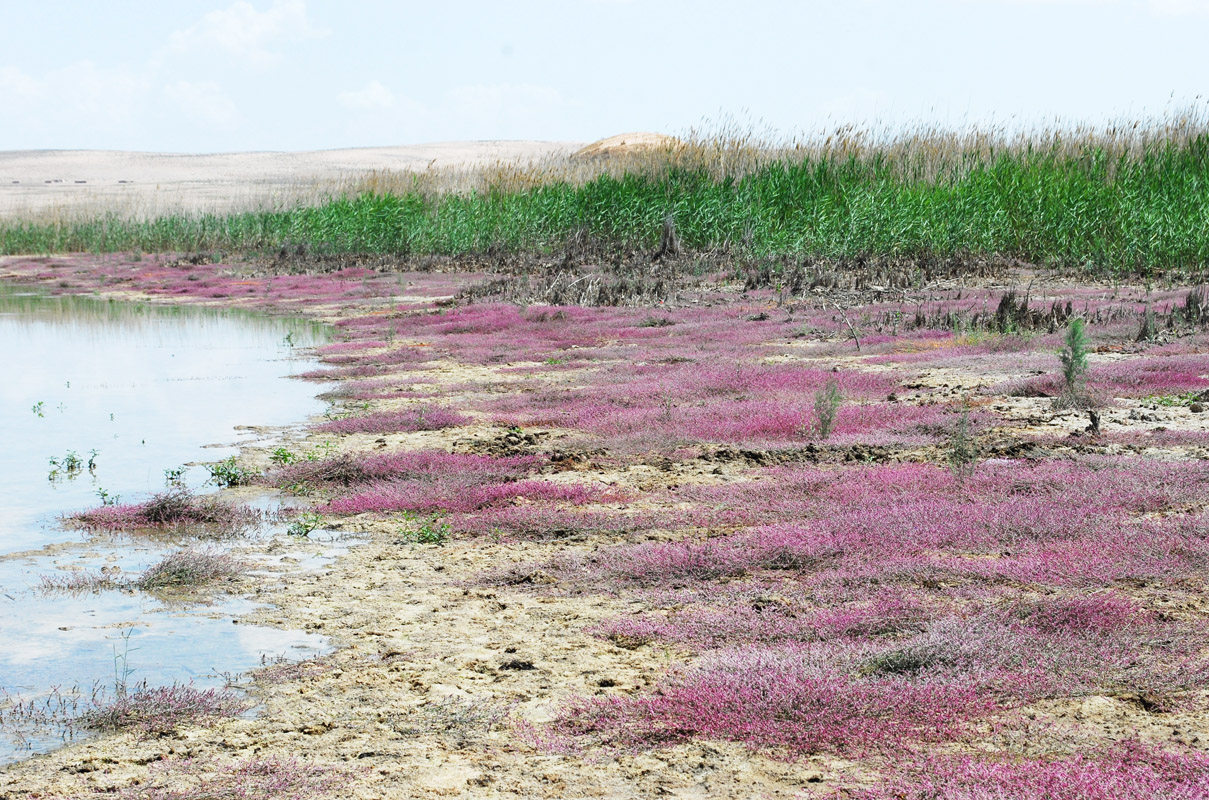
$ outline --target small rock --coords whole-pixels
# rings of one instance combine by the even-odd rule
[[[1204,410],[1204,406],[1200,403],[1193,403],[1189,406],[1189,410],[1193,413],[1202,413]]]

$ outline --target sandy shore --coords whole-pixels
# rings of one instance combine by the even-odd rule
[[[0,216],[106,211],[121,214],[152,214],[172,211],[229,210],[302,200],[340,182],[374,170],[417,171],[432,168],[468,168],[501,162],[526,162],[573,152],[583,143],[524,141],[483,141],[475,142],[444,142],[414,145],[301,152],[264,152],[209,154],[184,154],[78,150],[0,151]]]

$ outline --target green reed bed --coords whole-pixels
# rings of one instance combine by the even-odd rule
[[[301,245],[318,252],[358,252],[416,255],[500,251],[554,252],[584,232],[604,245],[655,249],[669,213],[683,247],[697,252],[727,248],[754,256],[907,258],[993,255],[1094,272],[1202,271],[1209,262],[1209,125],[1195,125],[1064,136],[1056,132],[1007,140],[974,133],[961,136],[924,135],[880,145],[841,140],[762,150],[748,144],[696,142],[644,157],[628,167],[605,163],[577,166],[575,180],[558,167],[517,181],[502,173],[471,190],[438,192],[421,176],[394,181],[389,189],[347,194],[318,206],[279,211],[132,220],[113,216],[88,220],[0,221],[0,253],[221,250],[251,252]]]

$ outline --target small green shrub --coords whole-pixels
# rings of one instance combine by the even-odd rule
[[[450,526],[437,515],[422,516],[411,514],[405,516],[409,523],[409,527],[401,528],[400,535],[403,540],[415,544],[430,544],[442,546],[451,538],[452,532]]]
[[[248,469],[237,464],[236,457],[232,456],[214,464],[207,465],[207,469],[210,474],[210,481],[220,487],[226,487],[246,485],[252,482],[260,474],[254,470]]]
[[[978,450],[970,429],[968,406],[964,406],[950,439],[948,450],[949,467],[960,484],[973,475],[978,462]]]
[[[279,447],[274,449],[270,455],[270,460],[273,464],[283,466],[295,463],[300,459],[299,455],[285,447]]]
[[[322,518],[319,514],[312,512],[304,512],[290,522],[287,528],[287,533],[292,536],[306,537],[313,531],[322,526]]]
[[[815,431],[821,439],[827,439],[834,428],[839,409],[843,401],[843,396],[839,388],[837,379],[831,378],[823,388],[817,391],[814,396]]]
[[[1069,324],[1065,338],[1066,349],[1059,355],[1063,366],[1063,374],[1066,390],[1073,393],[1080,390],[1085,380],[1088,364],[1087,356],[1088,352],[1088,344],[1085,331],[1085,322],[1080,318],[1073,318]]]
[[[1084,320],[1076,317],[1070,321],[1065,336],[1065,348],[1058,354],[1062,365],[1063,386],[1061,394],[1053,400],[1055,408],[1076,408],[1089,407],[1093,404],[1086,390],[1086,377],[1088,369],[1089,342],[1086,335]]]

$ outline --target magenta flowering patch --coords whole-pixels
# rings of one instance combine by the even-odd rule
[[[920,758],[899,765],[897,775],[888,776],[875,788],[853,788],[847,795],[858,800],[992,800],[1132,800],[1206,800],[1209,796],[1209,755],[1191,750],[1165,751],[1153,746],[1127,742],[1102,751],[1049,759],[1000,757],[979,759],[955,757]]]
[[[605,547],[578,557],[563,556],[541,567],[560,586],[581,591],[615,591],[620,586],[643,591],[656,610],[604,621],[592,633],[628,648],[657,640],[700,652],[729,652],[664,679],[652,695],[587,702],[570,708],[556,730],[627,746],[651,745],[693,736],[733,738],[798,754],[822,749],[848,755],[889,746],[871,729],[824,716],[817,723],[837,726],[843,735],[789,734],[782,711],[747,698],[739,687],[761,684],[764,666],[791,653],[827,676],[833,696],[867,699],[890,687],[904,687],[903,702],[874,713],[896,720],[903,737],[917,737],[918,689],[970,700],[949,706],[955,715],[936,728],[945,739],[987,713],[1001,714],[1038,699],[1091,693],[1144,695],[1155,709],[1179,703],[1187,691],[1209,685],[1209,628],[1165,618],[1115,590],[1080,595],[1082,587],[1124,587],[1140,581],[1204,581],[1209,574],[1209,527],[1200,513],[1151,516],[1169,508],[1199,508],[1208,498],[1204,463],[1096,459],[986,465],[964,482],[933,466],[911,464],[858,469],[776,468],[751,481],[685,489],[680,494],[712,504],[720,516],[793,520],[683,541]],[[756,665],[732,686],[704,665],[746,663]],[[719,685],[747,700],[743,717],[713,699]],[[791,719],[817,719],[795,706]],[[777,685],[796,685],[782,674]]]
[[[468,512],[492,506],[520,503],[555,503],[582,504],[620,498],[585,486],[570,484],[556,484],[544,481],[530,480],[480,485],[455,479],[449,481],[388,483],[377,485],[366,491],[340,497],[330,502],[324,509],[332,513],[351,514],[370,512],[403,511],[430,512],[439,511]]]
[[[134,530],[146,528],[182,528],[196,526],[209,535],[232,535],[243,531],[261,521],[261,513],[249,507],[231,505],[207,496],[198,496],[184,489],[175,489],[153,495],[149,500],[135,504],[105,505],[71,515],[67,519],[86,528],[106,530]]]
[[[471,421],[469,417],[438,407],[432,407],[394,412],[383,412],[334,420],[318,426],[318,430],[329,433],[371,433],[376,434],[436,430],[463,425]]]
[[[971,690],[916,682],[897,676],[868,679],[846,676],[818,663],[809,649],[742,649],[720,654],[697,666],[673,673],[661,683],[657,692],[632,698],[614,697],[580,700],[569,705],[553,726],[560,735],[625,749],[673,744],[693,738],[720,738],[778,750],[793,756],[819,752],[851,754],[899,749],[911,741],[946,741],[964,729],[968,719],[985,705]]]
[[[536,456],[516,456],[500,457],[432,451],[408,452],[359,456],[343,456],[313,461],[304,461],[281,468],[269,476],[276,486],[288,486],[302,483],[346,486],[383,481],[427,480],[435,483],[444,480],[484,483],[518,477],[532,471],[542,460]]]

